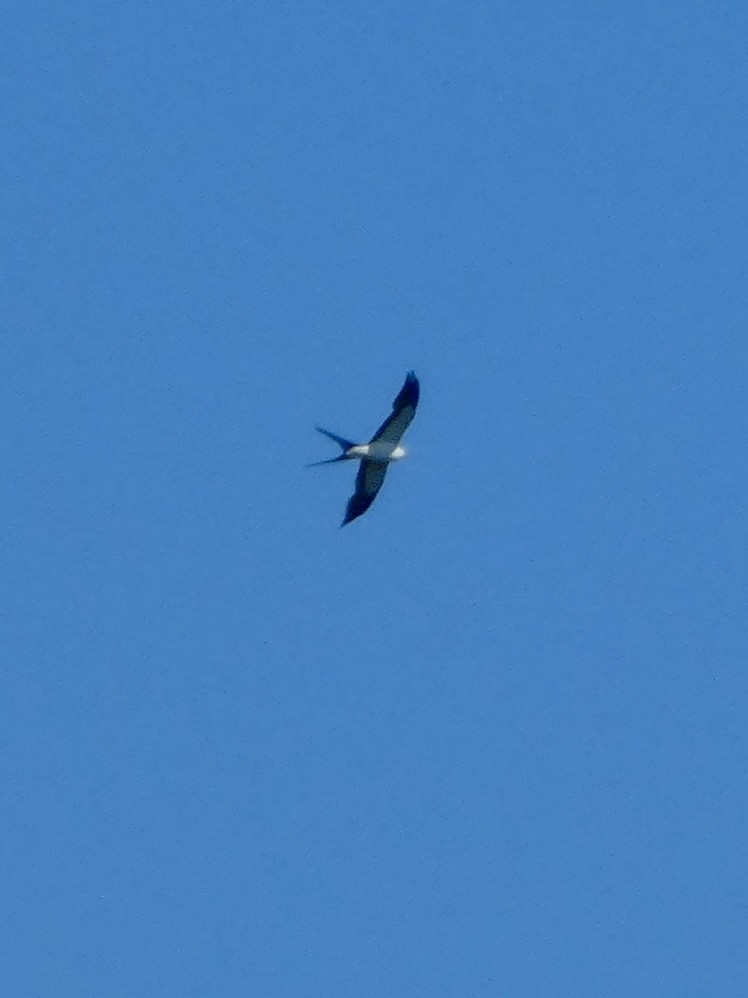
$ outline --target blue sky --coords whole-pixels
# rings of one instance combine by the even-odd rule
[[[745,5],[736,3],[525,4],[440,2],[409,9],[392,2],[93,4],[12,4],[0,41],[3,373],[0,408],[5,566],[0,583],[2,618],[2,976],[7,995],[24,996],[436,996],[728,996],[744,994],[746,967],[746,382],[748,378]],[[411,451],[366,517],[339,531],[354,469],[302,467],[335,452],[313,425],[363,439],[379,424],[410,367],[421,377],[422,403],[407,440]]]

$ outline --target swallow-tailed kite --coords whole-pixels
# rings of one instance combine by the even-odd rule
[[[356,489],[348,503],[342,527],[361,515],[370,507],[382,486],[389,463],[404,458],[407,453],[400,441],[414,417],[419,398],[419,383],[413,371],[407,374],[404,384],[393,403],[393,410],[368,443],[359,445],[317,426],[317,430],[335,441],[342,449],[343,453],[335,458],[314,463],[318,465],[354,459],[360,459],[360,464],[356,479]]]

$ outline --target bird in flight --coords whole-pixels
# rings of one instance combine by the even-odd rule
[[[384,481],[388,465],[406,456],[407,452],[400,442],[415,414],[419,398],[420,387],[416,375],[412,371],[407,374],[404,384],[393,403],[393,410],[368,443],[356,444],[320,427],[315,428],[337,443],[342,448],[342,454],[332,459],[316,462],[312,466],[356,459],[360,460],[356,481],[355,491],[348,503],[342,527],[367,511],[376,497]]]

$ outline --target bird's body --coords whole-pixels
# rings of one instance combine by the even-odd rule
[[[343,453],[338,457],[315,463],[323,464],[355,459],[361,460],[356,480],[356,489],[348,504],[342,527],[364,513],[373,502],[381,487],[389,464],[405,457],[408,453],[399,441],[414,417],[419,398],[420,388],[418,380],[413,372],[409,372],[402,388],[393,404],[393,410],[368,443],[356,444],[317,426],[318,431],[332,439],[341,447]]]
[[[395,444],[385,441],[374,441],[367,444],[355,445],[349,449],[347,456],[354,458],[368,459],[372,461],[386,464],[401,459],[408,455],[406,450],[401,444]]]

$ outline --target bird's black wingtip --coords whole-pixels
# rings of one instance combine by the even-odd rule
[[[366,510],[350,507],[346,509],[345,515],[340,525],[340,529],[355,520]]]
[[[406,405],[416,406],[419,400],[420,392],[420,384],[415,372],[411,370],[407,373],[405,381],[394,403],[394,409]]]

